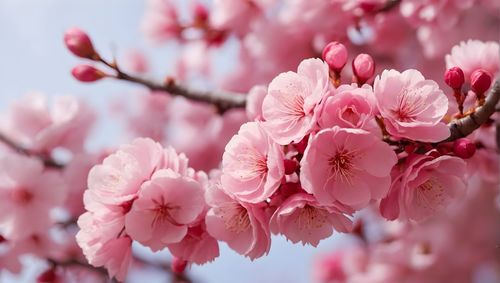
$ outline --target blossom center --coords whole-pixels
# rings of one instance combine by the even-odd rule
[[[339,150],[333,157],[328,160],[332,173],[334,177],[339,178],[349,183],[353,174],[354,162],[353,164],[354,153],[343,150]]]
[[[398,93],[397,101],[397,105],[396,109],[392,110],[392,111],[396,116],[399,121],[404,122],[410,122],[414,120],[417,115],[421,112],[421,110],[425,103],[424,98],[420,89],[409,89],[405,88],[399,95]]]
[[[294,117],[299,118],[301,118],[305,116],[304,105],[304,97],[300,95],[294,95],[292,96],[284,99],[283,103],[286,107],[288,109],[287,114]]]
[[[30,203],[34,197],[34,196],[31,192],[24,188],[18,188],[14,190],[13,190],[10,195],[13,201],[17,203],[18,204],[25,205]]]
[[[218,213],[223,220],[225,225],[225,228],[229,231],[238,234],[247,230],[250,226],[251,222],[247,211],[244,207],[239,204],[234,204],[228,206],[222,207],[217,210]]]
[[[155,208],[151,210],[154,212],[154,217],[151,225],[154,227],[158,225],[160,225],[168,221],[172,224],[177,225],[181,225],[172,217],[171,212],[173,210],[179,209],[179,207],[177,206],[172,206],[165,202],[163,195],[160,200],[153,200],[154,205],[155,203]]]
[[[417,200],[420,205],[425,208],[432,210],[436,210],[438,206],[442,205],[445,201],[444,196],[444,189],[436,180],[429,179],[417,187]]]
[[[295,220],[295,222],[299,228],[299,229],[303,230],[318,229],[322,227],[327,221],[327,215],[326,211],[322,209],[318,209],[314,207],[309,205],[305,205],[300,211],[298,216]]]

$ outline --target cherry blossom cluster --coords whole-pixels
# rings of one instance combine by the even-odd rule
[[[208,174],[189,167],[188,158],[169,147],[165,148],[150,139],[138,139],[122,147],[90,171],[84,199],[87,212],[79,218],[80,231],[76,238],[90,264],[105,267],[111,276],[124,280],[130,263],[132,242],[136,241],[155,252],[167,248],[184,268],[188,263],[201,264],[214,260],[218,255],[218,241],[226,242],[230,248],[252,260],[269,253],[272,234],[281,234],[294,243],[316,245],[336,232],[353,232],[353,213],[380,204],[380,215],[390,220],[400,219],[421,222],[434,217],[464,195],[467,187],[468,163],[473,164],[478,142],[466,139],[448,142],[451,130],[445,122],[468,115],[449,102],[454,97],[460,105],[464,79],[459,84],[456,77],[464,77],[462,69],[456,66],[447,71],[444,79],[453,92],[448,97],[435,81],[426,79],[419,71],[412,69],[404,71],[385,70],[372,81],[376,64],[370,55],[360,54],[352,61],[353,83],[342,84],[342,73],[348,58],[345,46],[334,41],[325,47],[322,59],[306,59],[299,64],[296,72],[281,73],[267,86],[256,86],[250,91],[247,106],[247,114],[253,121],[244,123],[225,147],[221,168]],[[487,71],[479,67],[473,74],[480,72],[489,76],[488,86],[472,74],[469,83],[478,108],[484,102],[484,96],[492,82]],[[480,43],[498,49],[498,44]]]

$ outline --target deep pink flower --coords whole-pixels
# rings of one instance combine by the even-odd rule
[[[337,126],[345,128],[356,128],[368,130],[377,126],[375,123],[374,116],[376,112],[376,101],[372,89],[368,84],[360,88],[355,85],[342,85],[334,90],[331,95],[327,96],[322,103],[321,109],[318,113],[318,123],[321,128],[330,128],[334,126]]]
[[[282,234],[294,243],[301,242],[305,245],[307,243],[313,246],[317,246],[321,240],[327,238],[332,235],[333,231],[346,232],[350,232],[352,228],[352,221],[340,212],[334,206],[327,207],[320,205],[315,198],[311,195],[303,193],[299,193],[291,196],[276,210],[271,219],[271,231],[276,234]]]
[[[226,146],[225,154],[223,155],[222,168],[223,173],[221,177],[222,188],[227,192],[233,195],[238,199],[246,202],[257,203],[265,200],[275,192],[278,188],[284,175],[284,155],[281,147],[268,137],[267,133],[262,128],[260,122],[250,122],[242,125],[238,134],[234,136]]]
[[[450,204],[454,199],[463,194],[466,187],[465,179],[466,169],[466,163],[461,159],[456,157],[445,155],[435,158],[431,154],[427,155],[411,156],[400,172],[396,172],[389,194],[381,202],[380,206],[381,214],[386,218],[392,220],[399,218],[407,218],[419,221],[423,220],[442,210]]]
[[[314,114],[315,109],[322,99],[330,90],[330,85],[328,66],[322,61],[318,59],[308,59],[301,62],[298,68],[297,73],[291,72],[282,73],[272,80],[268,88],[268,95],[264,98],[263,107],[264,127],[272,138],[279,144],[286,145],[292,142],[298,142],[313,130],[316,124],[316,118]]]
[[[155,251],[165,248],[167,244],[180,242],[187,233],[188,225],[194,221],[204,209],[205,205],[203,191],[199,183],[190,178],[184,177],[173,171],[167,169],[156,171],[153,175],[150,181],[143,184],[137,199],[133,203],[131,210],[125,217],[125,225],[127,234],[135,240]]]
[[[390,174],[392,167],[397,163],[397,157],[393,150],[376,136],[366,131],[357,129],[343,129],[336,126],[331,129],[325,129],[310,138],[308,146],[301,161],[300,180],[304,189],[315,196],[319,203],[327,206],[337,202],[358,209],[365,206],[372,200],[380,199],[386,195],[389,189],[391,179]]]
[[[63,204],[66,196],[66,187],[58,173],[50,170],[44,170],[44,166],[40,160],[15,154],[3,154],[0,158],[0,230],[4,237],[15,240],[20,240],[35,233],[47,231],[51,224],[51,220],[50,213],[53,208]]]
[[[498,42],[488,41],[490,42],[485,42],[477,40],[469,40],[453,47],[450,54],[446,55],[446,68],[458,67],[462,69],[465,76],[465,80],[469,82],[471,74],[478,69],[487,70],[494,78],[500,69],[500,48]]]
[[[383,118],[388,133],[397,138],[404,138],[426,142],[437,142],[446,139],[450,134],[448,127],[442,120],[448,109],[448,100],[446,96],[439,88],[438,84],[431,80],[426,80],[419,71],[411,69],[401,73],[395,70],[384,70],[381,76],[377,76],[374,83],[374,91],[380,113]]]
[[[248,257],[253,260],[269,252],[271,241],[269,227],[269,218],[261,207],[257,205],[237,201],[220,189],[220,184],[214,184],[208,187],[205,195],[207,203],[211,208],[208,212],[205,219],[208,233],[218,240],[226,242],[228,246],[240,254]]]

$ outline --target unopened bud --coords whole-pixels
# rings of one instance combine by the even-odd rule
[[[459,157],[463,159],[467,159],[472,157],[475,154],[476,150],[476,145],[470,140],[466,138],[463,138],[459,139],[454,142],[453,151],[457,157]]]
[[[471,85],[472,90],[477,94],[483,94],[489,89],[491,85],[492,79],[491,75],[486,71],[481,69],[478,69],[472,73],[470,77]]]
[[[53,283],[57,282],[57,276],[54,268],[50,268],[42,273],[37,277],[37,283]]]
[[[288,175],[292,174],[296,171],[299,166],[299,164],[297,160],[293,159],[285,159],[284,162],[285,174]]]
[[[187,266],[187,261],[174,256],[171,263],[171,268],[174,273],[181,274],[184,272]]]
[[[453,89],[461,89],[461,88],[465,81],[465,78],[464,73],[461,68],[457,67],[452,67],[445,72],[444,77],[445,83]]]
[[[71,72],[73,76],[73,77],[82,82],[94,82],[99,80],[107,76],[105,73],[98,69],[92,66],[88,65],[78,65],[73,68]]]
[[[323,60],[327,63],[331,70],[336,72],[340,72],[347,62],[348,53],[346,47],[342,44],[338,42],[331,42],[323,49],[322,56]]]
[[[97,54],[89,37],[85,32],[78,28],[74,27],[67,30],[64,35],[64,41],[67,48],[75,55],[79,57],[90,59],[96,59]]]
[[[360,54],[353,60],[352,64],[353,72],[357,79],[358,79],[358,83],[362,84],[369,80],[374,74],[375,70],[375,64],[373,59],[370,55],[366,54]]]
[[[196,2],[195,4],[194,2],[193,10],[194,18],[196,22],[203,23],[207,22],[209,17],[209,13],[206,7],[202,4],[198,2]]]

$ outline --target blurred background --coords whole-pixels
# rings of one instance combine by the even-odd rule
[[[74,80],[70,73],[71,68],[80,61],[69,53],[64,46],[62,39],[64,31],[69,27],[77,26],[85,30],[91,35],[98,50],[108,56],[115,54],[119,57],[129,50],[138,48],[144,51],[149,57],[154,74],[162,75],[167,74],[174,68],[172,61],[178,55],[175,46],[152,46],[146,42],[140,30],[140,26],[145,6],[144,1],[120,0],[74,0],[70,1],[58,0],[0,0],[0,111],[4,111],[10,102],[28,92],[36,91],[45,93],[50,96],[69,94],[76,95],[83,98],[96,108],[100,116],[93,133],[89,146],[94,150],[119,144],[123,141],[121,125],[109,118],[110,99],[128,100],[129,95],[141,87],[115,81],[104,81],[92,84],[83,84]],[[221,255],[215,262],[200,266],[192,266],[191,273],[196,282],[309,282],[312,262],[316,254],[325,253],[333,249],[341,236],[337,235],[323,242],[316,248],[287,242],[284,237],[274,237],[270,254],[252,262],[230,250],[221,243]],[[31,259],[26,259],[31,265],[21,277],[15,277],[0,270],[0,282],[32,282],[33,274],[38,274],[43,268]],[[166,282],[162,274],[149,274],[147,280],[143,274],[134,274],[130,275],[130,282]],[[221,72],[229,65],[227,57],[221,57],[221,64],[217,65]],[[154,256],[160,259],[167,259],[169,254],[161,253]]]

